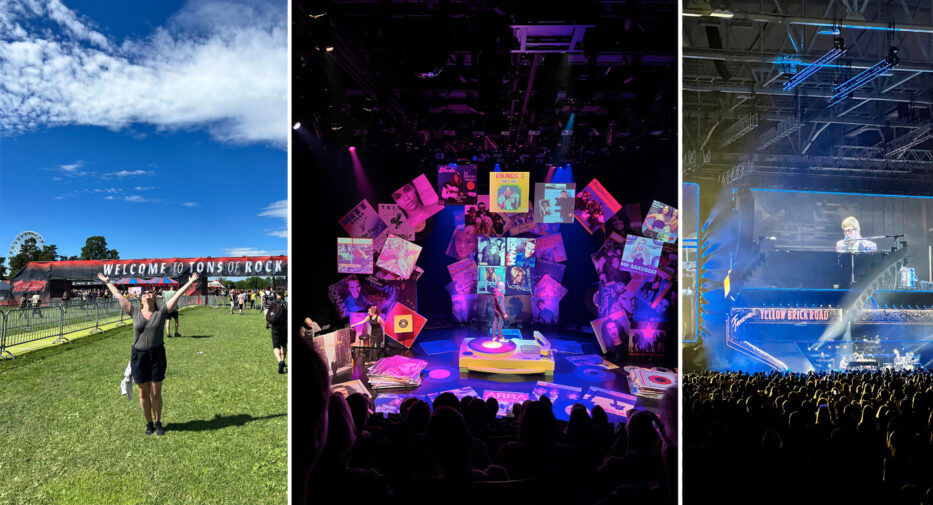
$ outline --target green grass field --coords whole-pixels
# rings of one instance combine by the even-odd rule
[[[14,360],[0,361],[0,504],[285,504],[287,500],[287,376],[278,374],[269,334],[260,311],[244,311],[244,316],[232,315],[225,309],[193,308],[181,312],[180,330],[183,337],[166,339],[168,369],[163,388],[165,437],[146,436],[137,391],[129,403],[118,388],[130,355],[132,332],[128,326],[29,353]]]

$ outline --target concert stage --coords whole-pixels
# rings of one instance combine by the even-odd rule
[[[524,339],[519,329],[503,335],[504,340],[495,340],[488,335],[475,338],[463,338],[458,352],[460,372],[474,371],[501,374],[544,374],[552,378],[554,370],[555,362],[550,342],[535,330],[533,339]]]
[[[496,391],[501,405],[503,396],[519,400],[529,398],[539,381],[577,388],[586,393],[590,386],[629,395],[632,391],[624,366],[630,363],[617,363],[619,368],[607,369],[594,363],[577,366],[571,360],[579,356],[600,354],[592,334],[552,329],[542,331],[551,345],[553,373],[491,373],[476,371],[461,371],[461,349],[465,342],[484,342],[488,337],[488,329],[463,327],[424,329],[411,349],[400,351],[404,356],[428,361],[428,365],[424,371],[422,384],[416,388],[399,388],[374,390],[369,386],[366,374],[365,356],[356,356],[351,370],[339,374],[331,380],[333,384],[359,379],[377,402],[381,395],[410,395],[429,398],[441,392],[461,388],[472,388],[480,398],[487,391]],[[657,412],[659,402],[655,399],[638,396],[633,398],[635,410],[648,410]],[[532,330],[525,328],[520,331],[525,338],[509,340],[517,347],[535,346]],[[569,419],[569,405],[555,405],[555,416],[559,419]],[[516,331],[507,329],[503,332],[508,339]],[[631,363],[646,367],[653,366],[645,361]],[[504,344],[508,349],[512,344]]]
[[[855,290],[831,289],[776,289],[746,288],[735,297],[735,304],[729,311],[726,345],[776,370],[802,372],[853,369],[904,369],[910,366],[926,366],[933,357],[933,291],[905,290],[874,290],[862,305],[847,302],[859,293]]]
[[[700,296],[685,295],[684,304],[690,308],[691,333],[702,337],[702,346],[695,346],[691,351],[702,349],[710,369],[759,371],[908,370],[933,364],[933,239],[925,218],[933,212],[933,198],[921,196],[754,188],[737,184],[731,191],[721,191],[716,200],[717,209],[702,227],[692,290]],[[692,210],[699,213],[698,194],[694,190]]]

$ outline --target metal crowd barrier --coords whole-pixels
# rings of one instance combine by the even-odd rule
[[[207,305],[214,308],[221,308],[229,306],[229,300],[228,296],[209,295]]]
[[[94,333],[102,332],[101,326],[116,323],[121,326],[130,323],[130,319],[121,308],[118,301],[110,299],[85,302],[78,300],[70,300],[64,304],[57,298],[51,306],[44,306],[14,309],[0,314],[0,358],[15,357],[6,348],[47,338],[57,337],[53,344],[70,341],[66,335],[80,331],[90,330]],[[199,296],[183,296],[178,300],[178,308],[198,306]],[[134,298],[129,300],[133,306],[140,307],[140,299]]]
[[[215,308],[229,308],[231,300],[228,295],[221,296],[215,295],[209,295],[206,305]],[[261,310],[262,306],[262,302],[261,297],[257,297],[255,305],[253,310]],[[249,306],[249,302],[247,302],[247,307]]]

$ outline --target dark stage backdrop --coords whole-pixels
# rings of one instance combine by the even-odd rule
[[[438,161],[431,153],[426,160],[423,153],[372,153],[358,145],[357,150],[367,181],[357,180],[362,175],[354,168],[348,150],[321,147],[317,139],[301,137],[302,130],[295,133],[293,181],[293,253],[297,259],[293,264],[292,318],[297,326],[308,315],[320,324],[344,325],[328,298],[328,287],[346,275],[337,273],[336,238],[348,235],[337,221],[365,197],[375,208],[380,203],[393,203],[392,193],[422,173],[426,174],[432,185],[436,183]],[[658,141],[652,145],[631,153],[605,157],[587,166],[573,165],[572,169],[578,192],[593,179],[597,178],[620,204],[640,203],[643,215],[654,200],[677,204],[676,149],[673,141]],[[415,242],[423,247],[417,263],[425,271],[418,283],[418,312],[432,320],[451,320],[451,300],[444,286],[451,281],[446,266],[454,260],[445,254],[454,228],[454,207],[447,207],[433,217],[424,234],[417,237]],[[586,290],[598,280],[590,255],[601,247],[607,236],[600,230],[591,235],[577,221],[560,226],[568,256],[563,284],[570,290],[560,304],[560,323],[587,326],[596,316],[589,312],[583,300]],[[502,166],[503,171],[530,172],[531,184],[544,181],[548,170],[545,166]],[[488,194],[490,164],[478,164],[478,195]]]

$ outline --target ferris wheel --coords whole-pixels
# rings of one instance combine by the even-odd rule
[[[23,231],[15,238],[10,247],[7,258],[11,258],[17,255],[22,242],[29,238],[35,238],[37,245],[40,249],[46,245],[43,238],[38,232],[32,231]]]

